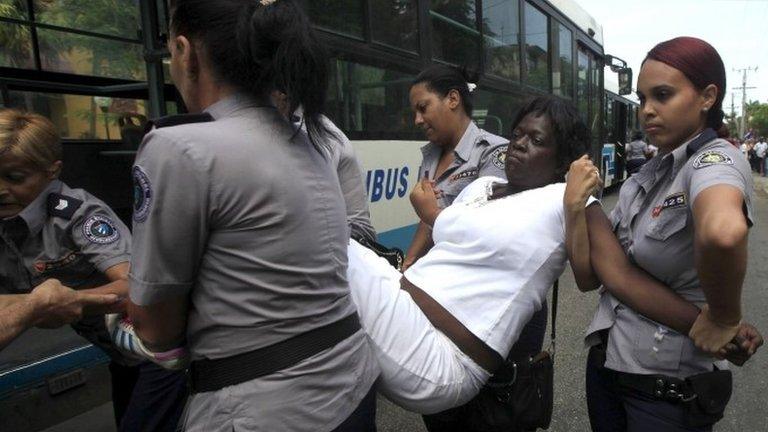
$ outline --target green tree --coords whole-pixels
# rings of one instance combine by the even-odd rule
[[[768,104],[763,104],[755,101],[747,105],[748,121],[748,127],[753,128],[758,135],[764,137],[768,137]]]

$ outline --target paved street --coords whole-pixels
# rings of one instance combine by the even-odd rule
[[[558,313],[558,346],[555,371],[555,406],[552,425],[549,430],[555,432],[574,432],[589,431],[584,388],[584,369],[586,354],[582,341],[583,332],[591,319],[597,302],[596,293],[584,294],[577,290],[571,273],[568,269],[561,279],[560,302]],[[725,417],[714,429],[718,432],[749,432],[768,431],[764,415],[768,406],[766,391],[768,387],[768,349],[764,348],[743,368],[734,368],[734,393]],[[758,221],[750,236],[748,273],[744,287],[743,301],[745,319],[758,327],[764,334],[768,334],[768,296],[766,292],[768,275],[768,183],[756,178],[756,199],[754,208]],[[379,404],[379,432],[413,432],[425,430],[419,417],[381,400]],[[617,192],[604,198],[604,206],[608,209],[615,205]]]

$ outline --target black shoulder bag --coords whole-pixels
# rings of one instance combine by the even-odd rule
[[[369,240],[362,236],[353,234],[351,238],[359,243],[363,246],[371,250],[379,256],[383,258],[398,271],[402,271],[405,256],[402,250],[398,248],[389,248],[377,242]]]
[[[469,403],[475,406],[468,410],[473,419],[472,423],[477,424],[479,429],[495,432],[510,432],[522,430],[547,429],[551,422],[553,407],[553,365],[555,350],[556,319],[558,292],[558,280],[553,284],[551,338],[549,348],[532,357],[519,361],[508,358],[481,390],[480,394]]]

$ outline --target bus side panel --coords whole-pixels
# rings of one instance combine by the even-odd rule
[[[361,165],[363,177],[367,191],[372,223],[378,234],[380,243],[390,247],[396,247],[406,250],[410,243],[416,228],[418,218],[409,202],[409,194],[417,180],[418,171],[422,158],[420,148],[425,143],[414,141],[353,141],[352,143]]]

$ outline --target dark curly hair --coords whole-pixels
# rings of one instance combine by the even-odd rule
[[[563,180],[572,162],[585,154],[589,154],[591,137],[590,130],[581,118],[574,104],[570,101],[556,96],[547,95],[537,97],[529,101],[517,114],[512,123],[513,131],[527,115],[532,114],[536,116],[546,115],[552,124],[556,146],[557,158],[557,167],[556,174],[559,180]]]

